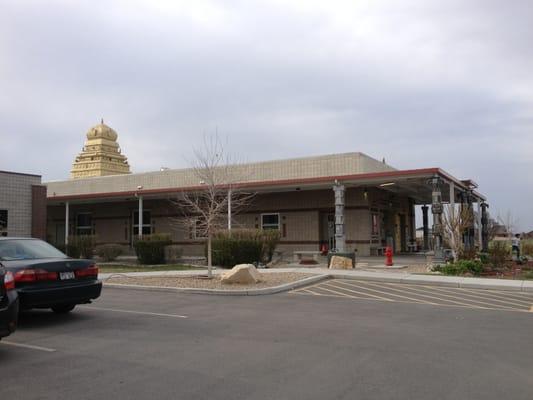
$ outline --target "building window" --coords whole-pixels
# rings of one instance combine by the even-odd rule
[[[91,235],[92,233],[92,214],[89,212],[85,212],[81,213],[76,214],[76,235]]]
[[[207,234],[205,230],[205,226],[201,226],[203,225],[201,220],[197,218],[194,222],[193,231],[193,235],[194,239],[205,239],[207,238]]]
[[[7,236],[8,222],[8,211],[6,210],[0,210],[0,236]]]
[[[279,230],[280,228],[280,221],[279,214],[275,213],[270,213],[272,214],[261,214],[261,228],[264,230]]]
[[[143,211],[142,232],[143,235],[148,235],[152,233],[151,212],[149,211]],[[133,215],[133,221],[134,219],[133,228],[133,234],[134,236],[138,236],[139,232],[139,212],[134,210]]]

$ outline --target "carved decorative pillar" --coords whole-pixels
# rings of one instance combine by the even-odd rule
[[[470,226],[466,228],[463,236],[464,244],[465,251],[470,251],[475,249],[475,229],[474,224],[475,222],[473,204],[473,197],[472,192],[469,190],[464,193],[463,192],[461,208],[467,212],[471,219]]]
[[[408,225],[409,235],[408,233],[409,239],[409,244],[413,245],[416,241],[416,229],[415,208],[415,204],[414,200],[410,198],[409,201],[409,218]]]
[[[423,236],[424,250],[429,250],[429,225],[428,212],[429,208],[427,205],[423,205],[425,206],[422,206],[423,218]]]
[[[483,252],[487,253],[489,249],[488,248],[489,241],[488,238],[489,235],[488,230],[488,214],[487,210],[489,207],[488,203],[482,202],[481,205],[481,227],[482,239],[481,248]]]
[[[482,245],[483,241],[482,234],[482,223],[481,221],[482,217],[481,204],[481,200],[478,199],[477,203],[476,224],[476,235],[477,245],[478,251],[482,251]]]
[[[344,215],[345,199],[345,189],[344,185],[335,182],[333,189],[335,196],[335,230],[336,252],[345,252],[345,240],[346,242],[345,233]]]
[[[442,259],[444,255],[443,253],[442,224],[442,218],[443,208],[442,201],[441,184],[441,180],[437,175],[430,180],[432,187],[432,203],[433,225],[433,248],[435,255],[435,259]]]

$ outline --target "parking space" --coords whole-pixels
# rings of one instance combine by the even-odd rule
[[[490,400],[505,398],[530,400],[533,389],[531,380],[533,351],[530,345],[533,328],[533,315],[520,312],[496,312],[463,307],[426,307],[419,304],[438,303],[435,292],[425,293],[428,289],[419,287],[417,292],[393,285],[371,286],[369,282],[331,280],[296,292],[267,296],[215,296],[105,288],[102,297],[92,304],[78,307],[69,315],[59,315],[46,310],[36,310],[22,314],[19,330],[0,344],[0,368],[5,386],[1,394],[7,399],[100,399],[114,397],[132,399],[156,398],[161,399],[301,399],[406,398],[416,400],[462,398]],[[494,304],[489,295],[507,309],[524,311],[531,299],[522,295],[483,291],[484,298],[469,298]],[[466,297],[446,288],[436,288],[450,300],[464,302]]]
[[[399,302],[423,304],[437,306],[461,307],[475,309],[523,312],[533,312],[533,294],[521,292],[467,289],[447,287],[364,281],[337,279],[333,279],[292,291],[291,293],[305,295],[335,297],[358,300],[374,300],[388,302]]]

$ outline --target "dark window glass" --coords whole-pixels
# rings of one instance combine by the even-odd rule
[[[262,217],[262,229],[279,229],[279,214],[263,214]]]
[[[8,211],[6,210],[0,210],[0,231],[2,230],[6,230],[8,226]]]
[[[151,215],[150,211],[143,211],[143,225],[151,225]],[[134,225],[138,225],[139,223],[139,213],[138,211],[134,211]]]
[[[77,235],[88,235],[92,234],[92,214],[90,213],[79,213],[76,217],[76,231]]]
[[[92,215],[89,213],[79,213],[81,214],[77,214],[76,223],[76,224],[78,228],[91,227],[92,225]]]
[[[152,233],[151,215],[151,211],[143,211],[143,215],[142,234],[144,235],[148,235]],[[138,211],[134,211],[133,216],[134,223],[133,224],[133,235],[136,236],[139,234],[139,213]]]
[[[205,227],[201,220],[197,219],[195,222],[195,227],[194,225],[195,230],[194,231],[196,240],[197,239],[207,238],[207,234],[205,231]]]

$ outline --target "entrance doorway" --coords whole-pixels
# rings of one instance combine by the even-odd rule
[[[407,230],[406,215],[404,214],[400,214],[400,242],[401,252],[407,252]]]
[[[55,243],[57,245],[64,244],[65,242],[65,224],[58,224],[56,225],[55,240],[56,240]]]
[[[320,245],[325,244],[328,246],[328,250],[335,249],[336,245],[335,240],[335,217],[334,213],[320,213]]]

